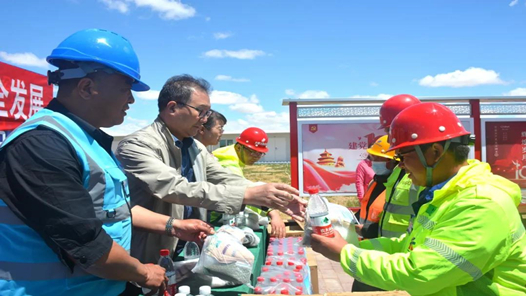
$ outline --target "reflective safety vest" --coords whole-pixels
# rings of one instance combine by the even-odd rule
[[[390,237],[399,237],[406,232],[411,216],[415,214],[411,205],[418,200],[418,194],[423,188],[413,185],[407,174],[402,175],[402,169],[398,166],[395,168],[385,184],[386,188],[385,194],[386,198],[382,216],[379,224],[379,236]]]
[[[58,256],[45,242],[37,232],[22,222],[10,209],[4,202],[0,200],[0,295],[117,295],[125,289],[125,282],[103,279],[87,273],[76,265],[73,272],[64,264],[60,260]],[[2,148],[22,134],[39,126],[45,126],[61,134],[74,148],[83,170],[83,185],[89,193],[92,199],[96,216],[103,222],[103,228],[111,238],[129,252],[131,236],[131,222],[127,179],[113,153],[109,155],[96,141],[69,118],[59,113],[46,109],[42,109],[13,132],[4,143]]]
[[[378,227],[378,223],[380,220],[381,214],[383,210],[385,201],[385,190],[380,193],[369,206],[372,193],[378,184],[374,179],[369,185],[367,190],[361,202],[361,206],[359,220],[362,225],[363,223],[363,229],[362,233],[366,233],[366,229],[370,227]],[[363,238],[371,238],[365,236]]]
[[[235,144],[216,149],[212,153],[217,159],[220,165],[228,169],[239,176],[244,177],[243,169],[244,165],[239,158],[237,153],[235,149]],[[258,214],[262,216],[267,216],[268,212],[254,206],[245,206]],[[211,212],[211,217],[210,222],[214,223],[221,219],[222,214],[217,212]]]

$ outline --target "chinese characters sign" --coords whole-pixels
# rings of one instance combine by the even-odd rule
[[[378,130],[379,124],[373,123],[355,122],[357,123],[335,123],[303,124],[301,129],[302,133],[303,184],[304,193],[309,186],[319,186],[320,190],[324,192],[351,193],[355,192],[356,167],[360,161],[367,157],[366,149],[380,136],[385,134],[382,130]]]
[[[516,121],[514,122],[486,122],[486,160],[491,165],[493,173],[500,175],[518,184],[522,188],[526,188],[526,121],[522,122]]]
[[[30,117],[44,107],[51,101],[53,93],[53,87],[47,84],[47,77],[45,76],[0,62],[0,131],[6,131],[13,130]]]

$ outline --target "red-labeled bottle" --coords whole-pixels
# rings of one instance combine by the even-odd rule
[[[334,237],[334,232],[331,221],[329,215],[329,211],[326,202],[322,199],[318,193],[319,189],[316,187],[307,188],[310,195],[310,198],[308,203],[307,210],[310,220],[313,232],[316,234],[328,237]]]

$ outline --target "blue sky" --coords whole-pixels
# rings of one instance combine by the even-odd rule
[[[45,62],[45,57],[66,37],[78,30],[97,27],[115,31],[130,40],[140,58],[142,79],[153,88],[150,93],[138,93],[123,125],[110,129],[111,134],[127,134],[150,123],[157,116],[156,93],[170,76],[185,73],[207,79],[215,88],[211,98],[213,108],[225,114],[229,121],[226,127],[226,132],[236,132],[250,126],[257,126],[269,131],[288,131],[288,108],[281,105],[284,98],[342,98],[359,96],[383,99],[400,92],[424,96],[526,95],[526,60],[523,55],[526,45],[526,0],[358,1],[244,1],[95,0],[3,1],[1,6],[0,60],[39,73],[52,69]]]

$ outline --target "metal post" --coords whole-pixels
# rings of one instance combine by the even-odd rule
[[[289,105],[289,110],[290,132],[290,152],[291,150],[290,156],[291,164],[290,162],[291,178],[291,185],[299,190],[299,175],[298,152],[298,132],[297,109],[297,102],[291,102]]]
[[[472,116],[474,122],[475,144],[475,158],[481,161],[482,159],[482,152],[481,141],[482,137],[481,130],[481,119],[480,104],[480,100],[478,99],[470,99],[469,101],[471,108],[471,118]]]

